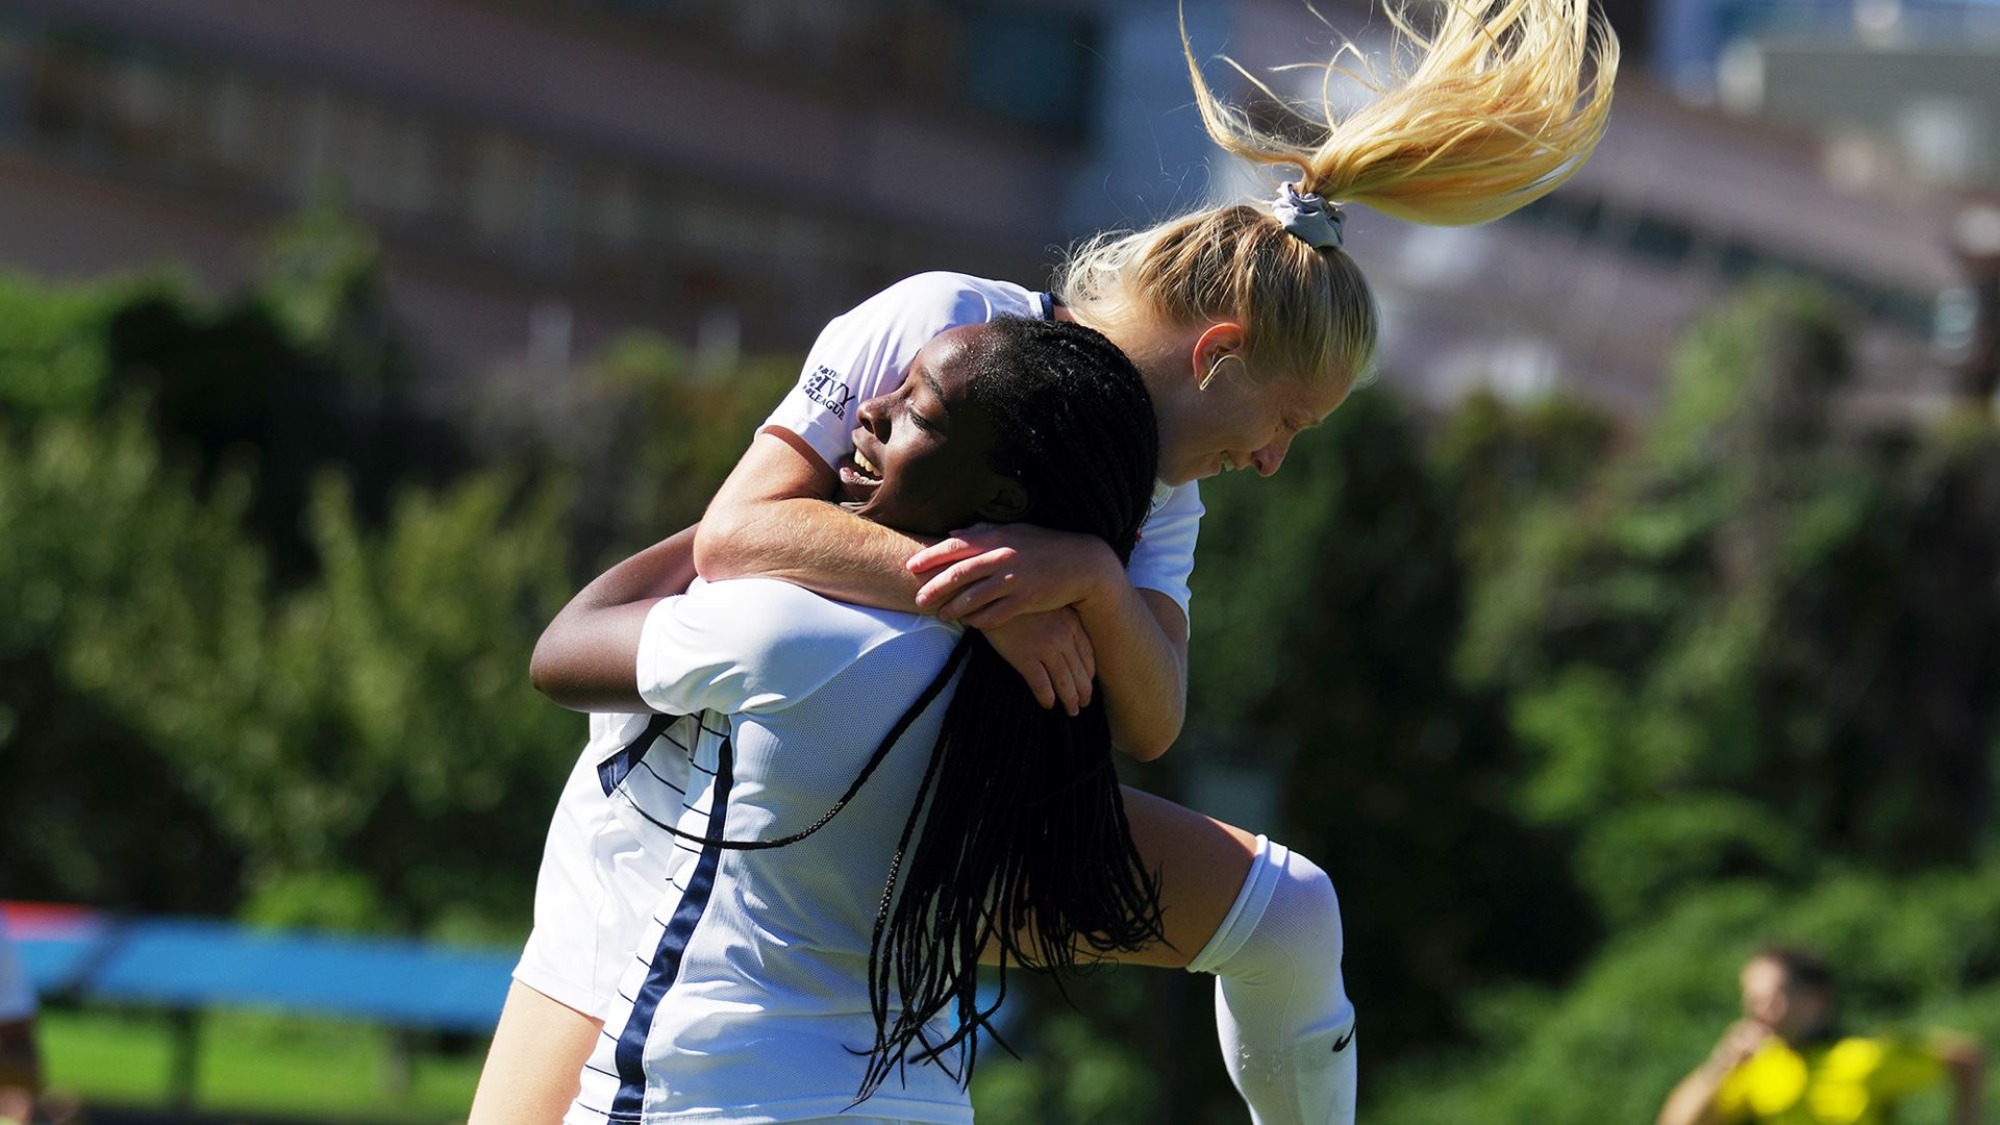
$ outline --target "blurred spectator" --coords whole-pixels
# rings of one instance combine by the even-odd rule
[[[1949,1080],[1953,1099],[1952,1125],[1977,1125],[1980,1119],[1981,1063],[1978,1045],[1961,1036],[1936,1031],[1917,1037],[1844,1035],[1839,1028],[1835,982],[1829,966],[1817,956],[1794,948],[1769,948],[1754,955],[1744,967],[1740,979],[1744,1017],[1731,1025],[1704,1063],[1675,1086],[1658,1117],[1658,1125],[1879,1125],[1894,1120],[1895,1105],[1908,1095]]]
[[[0,928],[0,1122],[25,1123],[33,1118],[42,1083],[41,1068],[34,1035],[34,1020],[37,1010],[36,998],[25,971],[7,938],[4,928]]]

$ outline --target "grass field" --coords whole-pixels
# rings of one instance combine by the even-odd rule
[[[406,1069],[399,1065],[394,1036],[386,1029],[349,1023],[304,1020],[256,1013],[216,1012],[200,1017],[194,1108],[336,1120],[442,1122],[463,1119],[483,1059],[484,1041],[467,1043],[448,1053],[418,1048]],[[159,1014],[91,1011],[45,1011],[40,1023],[41,1046],[51,1085],[81,1097],[87,1103],[166,1108],[172,1097],[173,1027]]]

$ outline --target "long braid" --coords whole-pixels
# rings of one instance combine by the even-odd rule
[[[1156,879],[1146,871],[1130,836],[1112,760],[1110,730],[1103,704],[1096,699],[1075,718],[1039,705],[1021,679],[977,632],[965,638],[966,662],[893,863],[871,946],[870,981],[877,1036],[859,1098],[866,1098],[900,1065],[958,1054],[955,1076],[966,1083],[976,1060],[977,1036],[999,1004],[981,1007],[977,998],[979,955],[990,942],[999,949],[1002,996],[1009,962],[1060,973],[1075,967],[1080,949],[1102,954],[1163,941]],[[1127,561],[1148,508],[1158,456],[1156,424],[1142,382],[1125,357],[1094,331],[1045,321],[995,321],[998,338],[991,360],[970,381],[969,394],[997,424],[1004,465],[1026,485],[1033,505],[1023,519],[1051,529],[1097,535]],[[956,1027],[934,1043],[926,1025],[949,1009]]]

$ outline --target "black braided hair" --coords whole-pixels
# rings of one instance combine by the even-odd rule
[[[1075,968],[1079,951],[1131,950],[1162,940],[1157,880],[1145,870],[1126,823],[1104,706],[1096,699],[1076,717],[1038,705],[1024,682],[977,631],[969,630],[961,642],[965,666],[896,852],[872,940],[869,975],[877,1035],[859,1097],[866,1098],[899,1065],[957,1054],[956,1077],[966,1084],[976,1059],[977,1035],[1001,1002],[982,1008],[977,1001],[978,959],[989,942],[998,948],[1003,998],[1008,963],[1059,972]],[[1031,505],[1021,519],[1050,529],[1098,536],[1127,562],[1149,508],[1157,468],[1158,435],[1150,398],[1130,361],[1102,335],[1078,325],[1003,318],[982,335],[968,394],[997,426],[1000,467],[1025,485]],[[942,1014],[956,1026],[934,1042],[925,1025]]]
[[[1060,973],[1075,968],[1080,950],[1107,953],[1163,942],[1157,878],[1145,870],[1130,833],[1115,772],[1108,719],[1099,698],[1074,717],[1039,705],[1021,679],[976,629],[967,631],[934,681],[901,716],[840,799],[811,826],[772,840],[710,840],[653,820],[675,836],[735,851],[787,846],[816,832],[844,808],[912,724],[957,675],[958,683],[893,857],[872,935],[868,974],[876,1036],[856,1103],[870,1096],[891,1072],[914,1061],[947,1066],[963,1086],[976,1060],[977,1040],[1001,1001],[982,1008],[977,999],[979,959],[989,942],[998,949],[1003,999],[1008,963]],[[1122,563],[1129,560],[1150,505],[1158,459],[1158,433],[1149,395],[1129,359],[1098,332],[1072,323],[1003,317],[989,323],[956,361],[972,365],[965,392],[996,428],[996,468],[1015,477],[1030,495],[1024,522],[1105,539]],[[934,1042],[927,1025],[942,1015],[954,1030]]]

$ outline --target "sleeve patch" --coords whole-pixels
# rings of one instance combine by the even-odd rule
[[[853,392],[839,373],[824,365],[818,365],[804,377],[801,385],[803,392],[809,399],[830,411],[834,416],[846,419],[848,407],[853,399]]]

